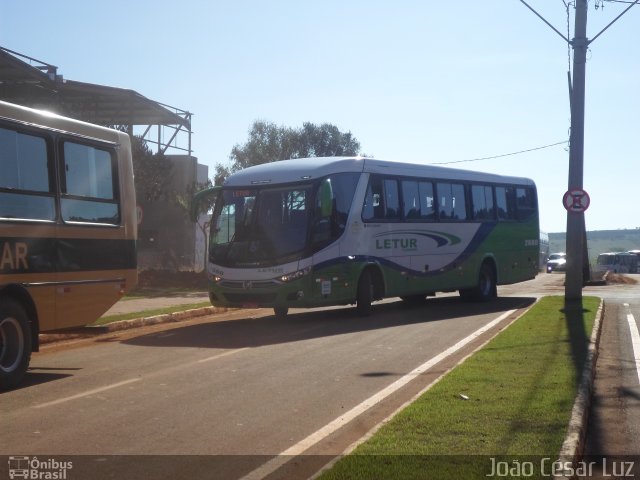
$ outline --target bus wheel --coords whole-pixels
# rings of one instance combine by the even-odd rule
[[[1,297],[0,302],[0,389],[4,390],[16,387],[22,379],[28,367],[31,354],[31,336],[30,325],[25,312],[20,304],[11,299]]]
[[[372,280],[371,274],[369,270],[365,270],[361,275],[358,284],[356,302],[356,309],[359,316],[366,317],[370,315],[372,310],[372,304],[374,296],[374,286]]]
[[[283,319],[287,317],[288,311],[288,307],[283,307],[277,306],[279,307],[274,307],[274,312],[277,319]]]
[[[497,289],[495,272],[493,268],[489,263],[485,262],[482,265],[480,270],[476,287],[465,289],[459,291],[461,297],[466,300],[479,301],[483,302],[488,301],[496,297],[497,297]]]

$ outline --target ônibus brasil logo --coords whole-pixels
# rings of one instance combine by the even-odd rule
[[[18,478],[33,480],[64,480],[68,479],[67,472],[73,468],[73,462],[69,461],[59,461],[55,459],[49,458],[41,460],[36,457],[31,458],[27,456],[10,456],[8,460],[9,472],[9,476],[12,480]]]
[[[417,250],[418,246],[418,237],[426,237],[436,242],[436,248],[454,245],[462,241],[459,237],[449,234],[433,231],[395,231],[382,233],[375,235],[375,246],[377,250],[386,249]]]

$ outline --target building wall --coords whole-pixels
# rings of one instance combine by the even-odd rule
[[[164,198],[155,202],[142,202],[139,206],[142,210],[142,219],[139,226],[138,239],[138,265],[140,270],[198,271],[202,271],[204,264],[204,237],[200,228],[189,219],[189,212],[177,204],[173,198]],[[171,177],[170,189],[181,195],[190,195],[194,193],[197,182],[206,183],[208,172],[208,166],[197,164],[197,158],[189,156],[168,155],[173,165]]]

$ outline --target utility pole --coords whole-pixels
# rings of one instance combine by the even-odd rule
[[[586,34],[588,5],[586,0],[575,0],[575,34],[571,43],[574,52],[573,59],[573,79],[571,93],[571,128],[568,185],[568,190],[583,188],[584,138],[585,95],[586,56],[589,43]],[[583,275],[583,263],[585,248],[584,240],[586,236],[584,212],[577,212],[567,211],[567,233],[566,237],[567,267],[565,283],[565,301],[577,301],[582,299]]]
[[[570,89],[571,125],[568,188],[567,195],[579,194],[583,199],[586,194],[583,189],[584,137],[585,92],[586,55],[589,45],[595,40],[633,7],[639,4],[640,0],[629,0],[627,8],[589,41],[586,36],[588,0],[575,0],[575,36],[571,41],[545,19],[524,0],[519,0],[561,37],[572,46],[574,51],[573,72],[573,84]],[[579,209],[572,209],[571,199],[565,206],[567,210],[567,233],[566,237],[567,267],[565,283],[565,302],[582,301],[582,289],[585,279],[585,275],[588,271],[587,244],[584,214],[585,204]]]

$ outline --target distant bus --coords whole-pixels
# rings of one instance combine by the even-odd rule
[[[0,388],[7,389],[18,384],[27,369],[32,351],[39,351],[38,333],[88,324],[96,320],[137,282],[136,257],[137,225],[130,142],[128,135],[122,132],[7,103],[0,103]]]
[[[612,252],[608,253],[603,253],[598,256],[594,272],[603,274],[608,271],[614,273],[636,273],[638,270],[639,257],[633,253],[629,252]]]
[[[539,234],[537,196],[534,182],[527,179],[423,165],[356,157],[352,158],[316,158],[281,161],[248,168],[229,176],[224,185],[200,193],[197,199],[213,196],[214,207],[211,228],[208,270],[211,303],[218,306],[274,308],[277,317],[286,315],[289,308],[355,304],[359,315],[369,315],[374,300],[398,296],[406,300],[421,300],[437,291],[459,291],[463,297],[487,301],[497,295],[496,285],[513,283],[534,278],[539,270]]]

